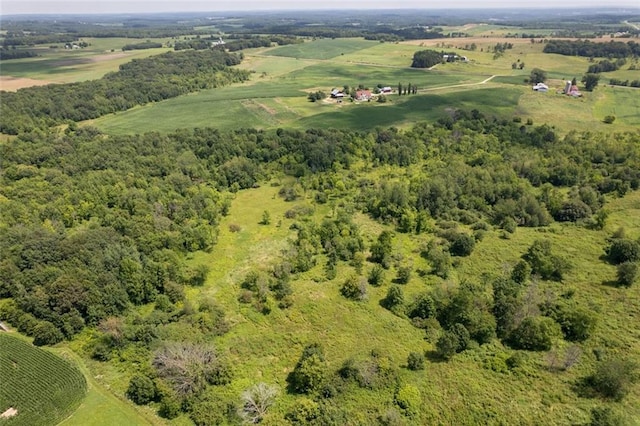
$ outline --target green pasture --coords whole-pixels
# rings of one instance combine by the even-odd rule
[[[351,39],[321,39],[305,42],[301,44],[295,44],[277,47],[273,49],[266,51],[266,55],[290,57],[305,59],[328,59],[347,54],[373,46],[379,42],[364,40],[360,38],[355,38]]]

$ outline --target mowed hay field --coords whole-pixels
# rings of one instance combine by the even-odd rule
[[[0,415],[10,408],[18,411],[14,416],[0,419],[0,425],[15,426],[22,425],[27,426],[50,425],[55,424],[67,417],[79,406],[87,391],[86,381],[82,373],[73,365],[50,352],[36,347],[20,339],[0,332]]]
[[[635,100],[638,89],[619,90],[604,88],[605,76],[594,92],[585,92],[582,99],[569,99],[554,92],[562,89],[565,79],[580,78],[589,66],[588,58],[542,54],[543,44],[522,39],[500,37],[481,37],[428,40],[393,43],[372,42],[361,39],[319,39],[296,45],[245,50],[242,68],[253,71],[252,78],[246,83],[196,93],[96,119],[88,123],[110,134],[124,134],[157,131],[165,132],[187,127],[215,127],[225,130],[243,127],[266,129],[282,127],[334,127],[366,130],[378,126],[407,126],[417,121],[438,119],[456,108],[477,109],[487,114],[510,119],[517,116],[525,120],[529,118],[536,124],[551,123],[562,131],[581,130],[587,126],[591,130],[631,130],[638,125],[640,111]],[[337,102],[329,99],[313,103],[307,100],[307,94],[319,90],[327,94],[335,87],[362,85],[372,89],[378,85],[389,86],[396,90],[399,83],[417,85],[419,94],[407,96],[390,95],[383,104],[373,101],[366,103]],[[467,56],[468,62],[440,64],[430,70],[409,68],[414,52],[423,49],[435,49]],[[533,92],[525,81],[534,66],[546,70],[553,90],[545,94]],[[512,43],[514,47],[497,56],[490,50],[498,43]],[[602,124],[604,116],[615,114],[618,120],[612,125]],[[523,69],[512,69],[512,63],[525,64]],[[620,70],[622,77],[632,71]]]

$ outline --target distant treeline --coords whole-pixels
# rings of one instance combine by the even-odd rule
[[[10,49],[0,48],[0,60],[22,59],[23,58],[37,57],[39,55],[33,51],[18,49]]]
[[[22,89],[15,92],[0,92],[0,101],[3,111],[0,121],[0,132],[10,134],[56,125],[69,121],[80,121],[99,117],[103,115],[128,109],[135,106],[170,98],[191,92],[218,87],[247,79],[250,72],[229,67],[240,63],[240,57],[219,50],[172,52],[143,59],[136,59],[131,62],[121,65],[119,71],[108,74],[99,80],[60,85],[52,85]]]
[[[78,40],[78,36],[74,34],[26,34],[18,32],[19,33],[7,33],[2,43],[4,47],[17,46],[31,46],[41,44],[62,44],[71,43]]]
[[[133,50],[140,50],[156,48],[160,48],[163,46],[162,43],[156,42],[146,41],[144,42],[132,44],[128,44],[122,47],[123,52],[124,51]]]
[[[609,84],[612,85],[621,86],[636,87],[640,87],[640,79],[631,81],[627,80],[615,79],[615,78],[609,80]]]
[[[552,53],[570,56],[595,57],[618,58],[625,58],[633,56],[640,56],[640,44],[633,41],[624,42],[616,41],[611,41],[607,43],[594,42],[587,40],[576,40],[578,41],[552,39],[548,41],[543,50],[544,53]]]

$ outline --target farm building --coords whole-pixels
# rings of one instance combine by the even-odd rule
[[[357,90],[355,98],[355,100],[360,101],[368,101],[372,98],[372,94],[370,90]]]
[[[342,98],[345,96],[343,92],[337,89],[332,89],[332,90],[330,93],[331,98]]]
[[[380,88],[380,93],[385,94],[391,94],[392,92],[392,88],[388,86],[387,86]]]
[[[549,88],[548,86],[543,83],[538,83],[532,87],[532,90],[540,92],[547,92]]]

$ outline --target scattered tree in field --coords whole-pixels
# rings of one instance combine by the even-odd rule
[[[520,284],[525,284],[530,277],[532,270],[530,265],[524,260],[519,260],[513,268],[511,274],[511,278],[515,283]]]
[[[408,265],[404,265],[406,266],[400,266],[398,269],[396,278],[396,282],[399,284],[407,284],[410,280],[412,272],[412,267]]]
[[[277,387],[261,382],[244,391],[241,396],[241,402],[242,404],[238,411],[239,416],[245,421],[243,422],[254,424],[259,423],[266,414],[270,406],[272,406],[278,393]]]
[[[159,376],[168,382],[175,393],[180,397],[188,397],[200,393],[209,384],[217,385],[229,383],[231,376],[229,366],[225,364],[213,348],[201,344],[183,343],[167,344],[156,352],[153,360],[153,364]]]
[[[287,378],[289,384],[292,391],[298,393],[310,393],[319,389],[321,385],[324,381],[327,373],[323,349],[319,344],[311,344],[305,348],[301,356],[294,369]]]
[[[636,280],[638,276],[639,267],[637,262],[626,261],[622,263],[617,266],[617,285],[624,287],[629,287],[633,285]]]
[[[637,367],[632,361],[617,359],[602,361],[598,364],[594,373],[586,379],[586,384],[603,397],[619,401],[623,399],[629,391],[630,386],[634,383],[636,379],[635,374]]]
[[[583,77],[581,81],[585,85],[585,89],[588,91],[593,91],[593,90],[598,84],[600,77],[598,74],[588,73],[583,76]]]
[[[544,279],[557,281],[561,281],[564,275],[570,268],[568,262],[563,258],[557,255],[552,254],[551,249],[551,242],[548,240],[536,240],[522,257],[531,267],[533,274],[537,274]]]
[[[366,280],[360,277],[353,275],[345,281],[340,291],[343,296],[349,299],[360,301],[365,300],[367,296],[367,286]]]
[[[270,211],[264,210],[262,215],[262,219],[260,223],[260,224],[265,225],[269,225],[271,222],[271,216],[269,212]]]
[[[392,239],[393,235],[392,232],[385,230],[379,235],[377,241],[373,243],[370,249],[371,253],[371,259],[373,262],[381,264],[385,269],[388,269],[391,263],[392,245]]]
[[[370,271],[368,277],[368,283],[373,286],[377,287],[382,285],[384,283],[384,279],[385,271],[382,265],[376,264]]]
[[[607,250],[607,254],[609,261],[616,265],[627,262],[635,262],[640,260],[640,242],[638,241],[626,238],[613,238],[611,243]]]
[[[544,317],[526,317],[520,324],[511,334],[509,340],[510,345],[517,349],[521,349],[539,351],[546,351],[550,349],[554,341],[562,335],[560,327],[552,318]]]
[[[403,307],[404,301],[404,295],[401,287],[391,285],[384,299],[380,301],[381,306],[385,307],[385,308],[394,312],[399,308]]]
[[[538,68],[533,68],[530,74],[529,81],[529,82],[533,84],[542,83],[547,79],[547,72]]]
[[[416,352],[411,352],[408,357],[407,362],[407,367],[411,370],[415,370],[413,371],[425,369],[424,368],[424,355],[420,353]]]
[[[606,124],[612,124],[616,119],[617,118],[613,115],[608,115],[604,117],[603,122]]]

